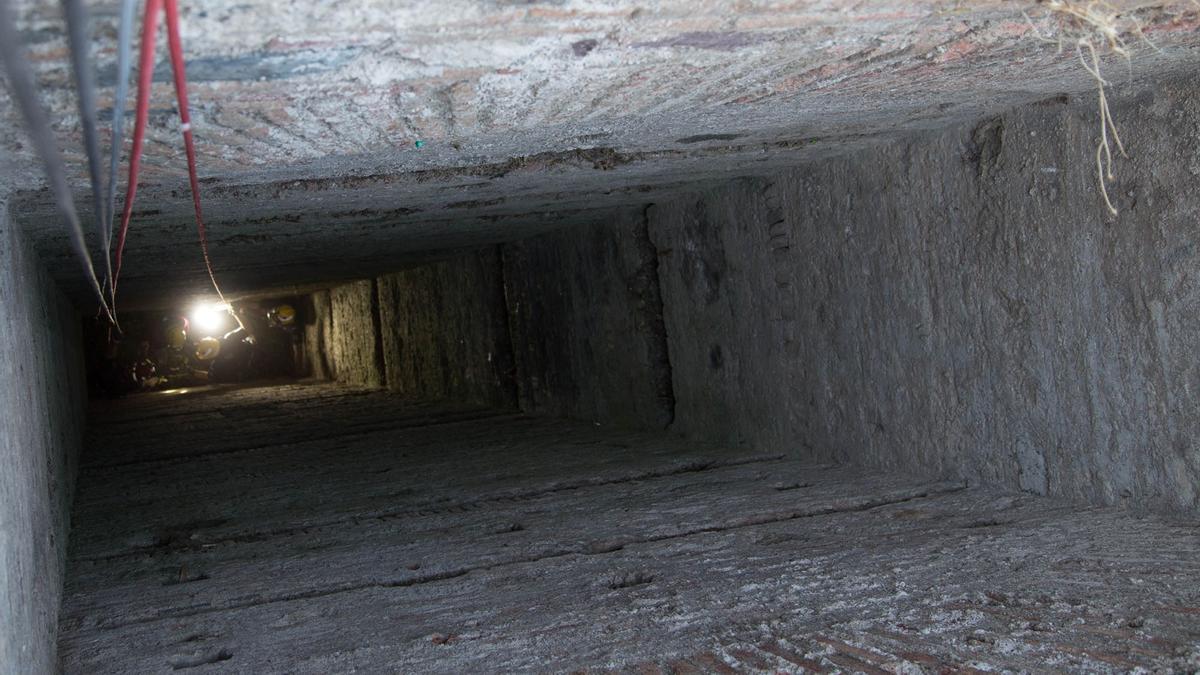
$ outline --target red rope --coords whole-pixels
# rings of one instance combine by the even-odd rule
[[[194,211],[203,258],[211,282],[222,303],[227,304],[216,279],[209,251],[206,229],[203,221],[193,135],[191,129],[185,64],[182,47],[177,0],[147,0],[143,23],[136,122],[133,137],[126,194],[115,256],[112,290],[115,305],[117,279],[120,273],[123,253],[137,189],[137,182],[146,126],[148,122],[149,104],[152,85],[158,14],[165,7],[168,42],[182,131],[184,139]]]
[[[112,283],[112,305],[115,309],[117,283],[121,270],[123,253],[136,194],[141,155],[148,118],[154,66],[158,16],[163,0],[147,0],[143,21],[139,66],[139,75],[136,120],[132,143],[127,184],[122,216],[115,253]],[[113,105],[124,105],[123,101],[116,101]]]
[[[224,304],[225,300],[216,279],[209,252],[206,230],[203,220],[193,138],[190,122],[185,66],[180,33],[177,0],[165,0],[168,41],[181,122],[181,128],[184,138],[194,210],[199,239],[206,268],[215,291]]]

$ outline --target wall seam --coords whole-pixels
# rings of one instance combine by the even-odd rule
[[[388,388],[388,378],[383,340],[381,309],[378,278],[370,278],[370,306],[372,325],[374,336],[374,352],[375,368],[378,373],[380,388]]]
[[[496,346],[496,362],[503,370],[497,373],[504,394],[509,404],[520,410],[520,381],[517,365],[517,351],[512,332],[512,324],[509,307],[507,276],[505,272],[503,245],[498,244],[493,247],[497,274],[499,284],[491,299],[494,303],[497,299],[502,305],[503,329],[498,336],[504,341]],[[502,349],[506,351],[507,361],[500,361]]]
[[[665,303],[662,291],[661,274],[659,259],[659,248],[650,236],[650,211],[657,207],[653,202],[643,206],[640,223],[635,233],[637,247],[643,251],[648,267],[648,300],[649,332],[657,344],[661,351],[659,361],[663,371],[656,385],[658,399],[666,404],[666,418],[663,428],[668,430],[674,424],[676,413],[676,398],[674,390],[674,377],[670,354],[670,342],[666,326]]]

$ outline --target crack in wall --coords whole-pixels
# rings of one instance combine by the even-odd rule
[[[379,386],[386,389],[389,384],[383,340],[381,309],[378,280],[373,278],[370,282],[370,309],[372,328],[375,335],[374,346],[374,353],[375,367],[380,377]]]
[[[674,391],[672,364],[670,358],[670,343],[666,325],[659,259],[660,252],[650,235],[650,210],[655,208],[655,204],[648,204],[642,209],[640,222],[635,231],[635,240],[643,261],[643,270],[638,273],[644,275],[643,316],[648,331],[647,340],[650,346],[653,362],[659,366],[658,377],[655,387],[659,401],[665,406],[666,412],[663,428],[670,428],[675,418],[676,399]]]

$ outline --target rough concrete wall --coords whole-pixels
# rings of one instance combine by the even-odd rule
[[[493,247],[468,253],[453,259],[429,264],[377,279],[382,333],[382,350],[388,387],[409,397],[424,399],[454,399],[508,406],[515,405],[516,388],[511,344],[509,340],[501,266],[497,250]]]
[[[0,673],[49,673],[56,670],[55,639],[69,522],[68,517],[83,428],[85,397],[79,316],[50,279],[19,231],[8,223],[8,206],[0,202],[0,337],[0,436]]]
[[[374,280],[365,280],[335,287],[329,291],[330,319],[326,340],[328,359],[332,366],[332,376],[340,382],[369,386],[382,386],[386,385],[379,336],[379,322],[377,288]]]
[[[306,376],[318,379],[335,379],[336,375],[334,371],[329,340],[332,333],[332,310],[330,292],[326,289],[309,294],[308,303],[307,322],[304,327],[304,362],[302,370]]]
[[[373,303],[370,281],[339,287],[330,293],[333,323],[327,350],[338,380],[360,382],[380,362],[384,373],[379,381],[411,398],[467,400],[630,427],[663,429],[672,419],[673,405],[655,250],[649,239],[644,211],[640,209],[626,213],[618,222],[574,229],[478,251],[377,278]],[[373,307],[378,307],[378,334],[367,331]],[[357,321],[352,331],[343,327]]]
[[[658,284],[658,257],[649,239],[643,210],[626,212],[617,222],[569,229],[503,246],[507,296],[523,409],[634,427],[662,429],[671,422],[674,406],[666,339],[663,333],[662,302]]]
[[[1187,85],[1162,87],[1116,108],[1131,155],[1111,189],[1123,211],[1118,220],[1108,218],[1098,195],[1092,161],[1098,124],[1092,99],[1075,106],[1051,101],[983,124],[815,165],[771,180],[748,181],[651,210],[651,234],[659,250],[679,430],[695,435],[914,472],[956,475],[1079,499],[1168,510],[1200,508],[1200,363],[1194,347],[1200,340],[1200,237],[1197,233],[1200,119],[1196,94]]]

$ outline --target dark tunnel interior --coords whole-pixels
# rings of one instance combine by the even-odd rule
[[[316,320],[310,297],[290,296],[240,302],[236,305],[218,302],[201,302],[188,307],[173,307],[159,312],[147,310],[118,314],[116,327],[106,321],[86,320],[84,328],[89,393],[94,398],[114,398],[137,392],[167,391],[213,384],[235,384],[306,377],[314,370],[303,344],[307,326]]]
[[[1200,673],[1200,190],[1200,15],[1194,2],[857,2],[494,0],[329,3],[167,2],[164,33],[120,100],[122,11],[163,4],[90,1],[89,49],[75,44],[65,23],[80,2],[0,2],[0,239],[0,673],[723,673]],[[89,118],[74,61],[92,58],[98,143],[121,160],[116,201],[101,197],[89,168]],[[191,109],[178,94],[170,47],[182,38]],[[42,118],[25,114],[20,64],[27,65]],[[142,173],[124,181],[140,124]],[[49,139],[66,173],[58,180],[38,141]],[[72,208],[82,224],[81,257],[70,226]],[[128,216],[114,259],[110,230]],[[112,141],[124,105],[127,138]]]
[[[1033,670],[1185,662],[1193,639],[1197,532],[1185,516],[1147,518],[1145,508],[1101,507],[1062,494],[1050,467],[1041,477],[987,475],[1012,460],[976,452],[966,465],[936,472],[917,454],[868,457],[863,446],[794,447],[792,429],[743,426],[745,417],[777,408],[738,378],[748,374],[774,383],[767,396],[779,396],[779,375],[735,324],[687,327],[669,303],[684,296],[688,313],[715,304],[741,280],[732,265],[703,258],[672,268],[672,248],[650,244],[646,211],[615,222],[476,249],[410,269],[310,292],[130,313],[122,323],[129,342],[139,342],[125,392],[106,391],[92,402],[86,447],[81,457],[59,632],[60,659],[72,672],[182,670],[506,672],[618,663],[661,672],[902,671],[902,663],[953,669],[988,659]],[[748,183],[730,198],[762,194],[762,183]],[[220,354],[204,359],[214,337]]]

